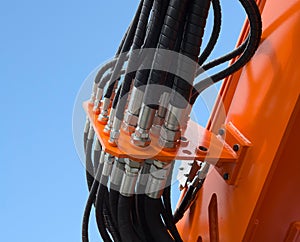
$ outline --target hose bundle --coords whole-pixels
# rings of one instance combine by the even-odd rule
[[[177,143],[178,133],[183,128],[177,119],[184,118],[189,115],[188,105],[193,105],[201,92],[210,86],[239,70],[252,58],[260,42],[262,25],[259,10],[254,0],[239,0],[247,15],[250,25],[249,35],[241,45],[231,52],[212,61],[206,62],[218,41],[221,29],[222,16],[220,0],[141,0],[135,15],[119,46],[114,59],[100,68],[95,78],[90,101],[94,106],[94,111],[101,111],[98,120],[106,124],[105,129],[108,133],[112,144],[118,145],[118,136],[122,127],[130,133],[133,145],[144,147],[151,144],[149,132],[160,136],[159,140],[163,149]],[[87,119],[83,136],[85,156],[87,184],[90,192],[84,214],[82,226],[82,242],[88,242],[88,227],[91,210],[95,208],[97,226],[103,240],[126,242],[130,241],[161,242],[182,241],[176,225],[190,205],[203,185],[209,166],[205,162],[189,186],[183,200],[173,215],[171,207],[171,180],[174,162],[167,163],[152,159],[137,162],[128,158],[117,158],[102,150],[100,140],[96,139],[92,123]],[[194,84],[195,77],[206,71],[233,59],[237,59],[230,66]],[[202,49],[202,43],[209,11],[212,6],[214,21],[211,36],[206,47]],[[169,61],[162,50],[177,53],[179,57]],[[160,69],[162,67],[176,67],[176,72],[170,72]],[[173,112],[179,115],[174,119]],[[148,49],[154,50],[148,53]]]

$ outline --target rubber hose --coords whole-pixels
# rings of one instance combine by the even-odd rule
[[[127,197],[120,194],[119,196],[118,207],[118,226],[120,234],[122,241],[127,242],[140,242],[140,240],[134,231],[131,216],[131,210],[133,199],[133,197]]]
[[[153,4],[153,0],[144,0],[140,16],[138,23],[136,33],[133,42],[132,48],[132,52],[129,57],[128,64],[124,80],[121,86],[121,90],[120,95],[118,99],[118,104],[116,108],[116,116],[119,120],[123,120],[124,116],[124,114],[127,98],[123,98],[129,93],[131,87],[132,81],[135,77],[135,72],[128,72],[128,70],[137,70],[138,68],[138,51],[137,50],[141,48],[144,42],[149,17]]]
[[[212,33],[209,41],[206,47],[200,56],[199,55],[198,64],[201,66],[207,59],[212,52],[214,48],[217,43],[221,29],[222,19],[222,14],[221,10],[220,1],[218,0],[211,0],[213,8],[214,14],[214,21]]]
[[[155,0],[154,5],[151,21],[150,22],[148,35],[144,44],[143,49],[147,49],[151,48],[152,49],[157,47],[158,42],[164,20],[168,6],[168,0],[161,1],[157,0]],[[147,83],[148,78],[150,73],[150,69],[146,69],[143,63],[143,62],[142,62],[136,74],[136,77],[134,82],[134,86],[139,89],[144,88]],[[150,60],[153,61],[154,56],[154,52],[152,55],[147,55],[144,57]],[[148,62],[148,60],[146,61],[145,59],[145,62]]]
[[[172,242],[174,241],[169,234],[167,229],[161,219],[162,205],[161,199],[154,199],[147,196],[145,196],[144,199],[144,207],[146,223],[152,238],[153,238],[153,242]]]
[[[105,94],[105,98],[110,98],[112,94],[114,87],[120,71],[121,70],[124,63],[124,53],[128,52],[130,49],[136,32],[138,23],[140,17],[143,4],[144,0],[141,0],[136,13],[133,20],[125,41],[120,54],[121,54],[117,60],[117,62],[114,68],[113,73],[109,82],[108,87]]]
[[[95,209],[96,216],[96,220],[98,228],[99,231],[102,238],[105,242],[109,242],[112,241],[107,231],[105,226],[105,222],[103,214],[103,210],[105,194],[105,188],[106,188],[104,184],[100,183],[98,188],[95,206],[96,210]],[[101,178],[102,179],[103,175]]]
[[[158,90],[156,85],[163,85],[166,79],[167,73],[162,71],[157,70],[162,66],[168,66],[167,61],[164,56],[160,53],[159,49],[170,50],[174,50],[176,42],[178,31],[180,28],[180,23],[183,23],[186,11],[188,0],[171,0],[168,8],[162,29],[157,48],[159,48],[155,55],[151,72],[148,79],[147,86],[144,97],[143,103],[153,109],[158,109],[159,105],[159,100],[163,90]]]
[[[187,64],[185,59],[179,61],[177,70],[178,70],[179,75],[175,77],[174,82],[173,89],[170,101],[172,105],[178,108],[186,108],[186,107],[191,96],[192,88],[198,61],[198,57],[202,43],[202,40],[210,6],[210,0],[204,0],[200,1],[194,0],[190,4],[188,14],[184,35],[182,43],[180,50],[180,54],[184,55],[194,61],[195,65]],[[182,73],[186,73],[186,80],[180,77]],[[181,99],[183,98],[187,101],[185,102]]]
[[[249,19],[250,25],[250,35],[248,44],[246,49],[240,58],[233,64],[224,70],[217,73],[209,77],[202,80],[194,86],[197,91],[198,92],[194,94],[197,98],[201,92],[213,84],[219,81],[232,74],[240,69],[252,58],[256,51],[259,45],[261,37],[262,31],[262,27],[261,16],[257,4],[252,0],[239,0],[245,9]]]
[[[82,225],[82,242],[89,242],[89,237],[88,232],[90,215],[92,207],[96,197],[97,192],[99,185],[99,180],[101,176],[102,171],[101,166],[99,166],[97,171],[96,176],[91,188],[86,205],[84,212],[83,220]]]
[[[86,157],[85,162],[86,176],[88,188],[89,192],[90,191],[94,181],[94,168],[92,160],[92,154],[93,140],[87,139],[86,150]]]

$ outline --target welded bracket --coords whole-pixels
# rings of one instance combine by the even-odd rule
[[[233,162],[227,162],[220,159],[216,165],[215,164],[215,168],[220,174],[227,183],[231,185],[236,185],[238,177],[238,175],[248,150],[251,146],[251,142],[233,125],[234,124],[230,122],[223,126],[219,131],[218,137],[222,142],[226,148],[236,155],[236,160]]]

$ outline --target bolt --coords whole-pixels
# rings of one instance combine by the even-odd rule
[[[219,135],[223,136],[225,133],[225,131],[222,127],[221,130],[220,128],[218,132],[219,134]]]
[[[240,149],[240,145],[238,144],[234,144],[233,146],[233,150],[236,152],[238,152]]]
[[[229,173],[224,173],[223,176],[224,180],[229,180]]]

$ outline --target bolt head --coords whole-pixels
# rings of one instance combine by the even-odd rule
[[[225,129],[222,128],[218,130],[219,135],[223,136],[225,133]]]
[[[233,146],[233,150],[236,152],[238,152],[240,149],[240,145],[238,144],[234,144]]]
[[[224,173],[223,175],[223,179],[227,181],[228,179],[229,181],[230,175],[229,177],[229,173]]]

